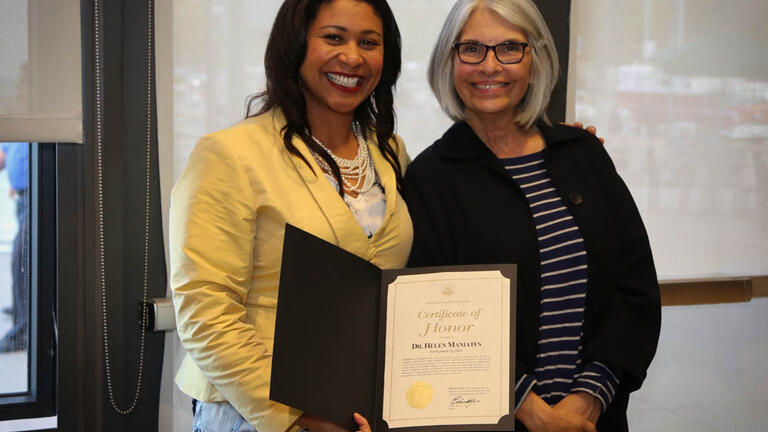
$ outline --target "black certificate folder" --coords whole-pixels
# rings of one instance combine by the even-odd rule
[[[384,432],[390,429],[406,432],[467,431],[514,431],[514,404],[516,269],[515,264],[467,266],[456,266],[383,270],[357,256],[291,225],[286,225],[273,353],[270,399],[332,422],[351,430],[358,430],[351,413],[358,412],[367,418],[375,432]],[[510,281],[509,399],[509,415],[504,416],[495,424],[441,424],[438,419],[434,424],[394,428],[382,419],[386,341],[388,286],[401,275],[418,275],[497,270]],[[471,402],[471,397],[461,400]]]

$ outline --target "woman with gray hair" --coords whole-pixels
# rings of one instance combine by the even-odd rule
[[[558,55],[544,19],[530,0],[459,0],[450,12],[431,56],[429,82],[444,111],[456,122],[446,133],[413,161],[406,173],[406,197],[414,226],[415,235],[409,266],[518,263],[516,390],[517,431],[620,431],[628,429],[626,413],[629,393],[639,388],[655,352],[660,329],[660,295],[647,234],[633,199],[599,140],[584,130],[549,124],[545,111],[558,76]]]

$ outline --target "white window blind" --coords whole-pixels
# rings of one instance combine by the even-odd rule
[[[80,2],[76,0],[0,0],[0,141],[45,142],[82,142],[82,112]]]
[[[648,229],[660,278],[768,274],[768,114],[768,32],[765,21],[768,16],[768,2],[744,0],[725,2],[714,0],[573,0],[569,78],[569,118],[597,125],[599,133],[606,138],[606,147],[633,193]]]

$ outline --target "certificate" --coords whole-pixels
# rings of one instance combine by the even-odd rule
[[[356,256],[289,224],[285,236],[272,359],[270,399],[332,422],[351,430],[357,429],[351,414],[357,411],[367,418],[374,432],[385,432],[391,429],[401,432],[472,431],[514,431],[514,374],[515,344],[516,266],[512,264],[453,266],[383,270]]]
[[[448,272],[402,275],[388,285],[383,400],[382,419],[392,428],[441,425],[494,424],[510,412],[509,396],[510,374],[509,348],[510,338],[510,280],[497,271]]]

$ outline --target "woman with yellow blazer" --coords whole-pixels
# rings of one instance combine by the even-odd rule
[[[194,431],[233,430],[268,432],[307,429],[317,432],[342,428],[268,400],[278,288],[285,223],[289,223],[337,245],[385,269],[405,266],[413,237],[410,217],[401,195],[402,172],[409,160],[402,143],[394,134],[393,89],[400,67],[399,32],[392,13],[384,0],[287,0],[277,14],[265,55],[267,90],[255,98],[262,105],[256,114],[231,127],[203,137],[196,146],[172,194],[170,223],[171,281],[179,337],[188,352],[175,379],[180,389],[195,400]],[[363,431],[368,424],[356,415]]]

